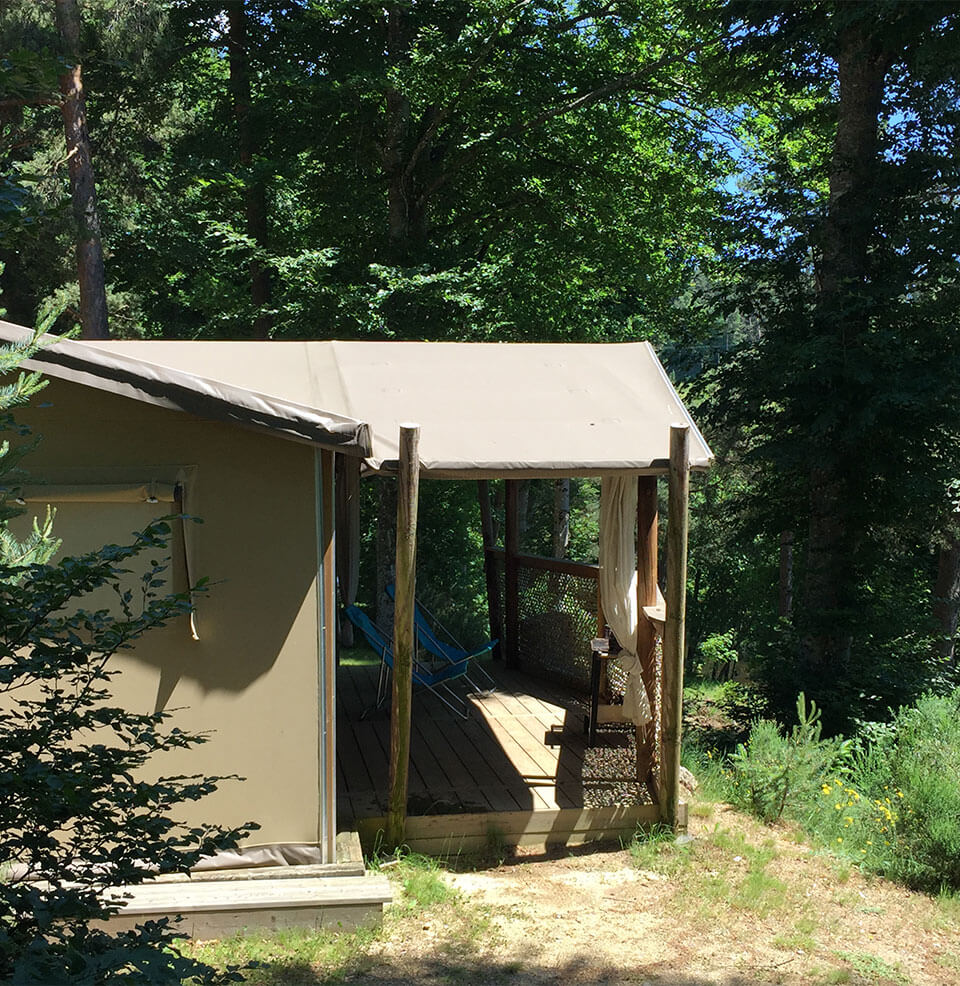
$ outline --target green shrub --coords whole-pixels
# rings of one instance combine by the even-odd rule
[[[186,872],[202,857],[235,845],[253,826],[227,830],[214,825],[184,826],[175,819],[179,808],[214,791],[221,777],[183,776],[152,778],[155,755],[189,748],[206,739],[170,725],[171,712],[136,713],[111,702],[111,681],[119,673],[114,656],[130,648],[144,634],[190,612],[188,595],[161,596],[163,562],[150,562],[142,577],[132,576],[126,565],[143,552],[165,556],[171,528],[163,519],[146,528],[129,547],[111,546],[54,564],[0,565],[0,762],[0,862],[9,867],[0,886],[0,982],[79,985],[121,982],[149,986],[195,977],[204,982],[237,980],[237,975],[220,975],[176,950],[177,931],[168,919],[144,922],[133,931],[119,931],[100,924],[121,908],[106,891],[145,881],[153,873]],[[104,589],[115,591],[117,611],[77,609],[91,593]]]
[[[902,708],[889,723],[866,723],[847,772],[826,774],[818,791],[795,815],[828,846],[866,868],[921,889],[960,888],[960,689],[945,697],[926,696],[912,706]]]
[[[789,809],[795,811],[810,803],[826,776],[840,767],[849,758],[850,744],[842,739],[823,739],[821,735],[820,712],[812,701],[808,710],[803,693],[797,699],[798,721],[789,734],[784,734],[779,724],[772,720],[764,719],[755,723],[745,744],[740,744],[730,758],[732,773],[731,801],[768,823],[778,820]]]
[[[139,580],[126,566],[142,552],[161,559],[167,555],[171,526],[164,520],[155,521],[127,546],[110,545],[80,557],[48,563],[58,544],[53,534],[51,512],[22,543],[12,536],[5,523],[20,512],[15,495],[24,478],[18,466],[33,444],[7,412],[25,401],[43,385],[36,375],[21,374],[12,382],[0,382],[0,783],[0,982],[49,986],[114,984],[162,986],[185,980],[207,983],[240,981],[235,970],[219,971],[178,950],[176,929],[167,918],[146,921],[126,932],[102,924],[121,907],[107,891],[146,880],[154,873],[186,872],[203,856],[235,845],[253,826],[229,830],[205,825],[186,827],[171,817],[183,804],[196,801],[215,789],[219,778],[198,776],[148,778],[156,753],[188,749],[206,738],[171,726],[169,713],[139,714],[111,704],[111,681],[119,672],[114,658],[151,630],[186,615],[192,607],[188,595],[162,595],[164,562],[151,560]],[[22,345],[0,347],[0,375],[13,370],[36,351],[36,338]],[[114,610],[83,609],[97,590],[113,590]]]
[[[694,670],[706,680],[726,680],[734,673],[740,656],[734,645],[735,634],[732,629],[724,633],[715,633],[706,637],[699,645],[699,652],[701,660]]]
[[[889,801],[897,808],[896,847],[892,867],[894,875],[913,886],[934,890],[943,887],[960,888],[960,688],[947,696],[924,696],[912,707],[902,708],[894,718],[892,739],[876,746],[864,760],[864,769],[870,771],[875,800],[882,804]]]

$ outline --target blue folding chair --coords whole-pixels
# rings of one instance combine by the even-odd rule
[[[448,683],[462,677],[466,677],[468,661],[450,663],[445,661],[440,667],[432,667],[421,662],[414,656],[412,675],[414,684],[428,689],[455,714],[464,719],[470,718],[467,703],[450,688]],[[386,699],[388,675],[393,669],[393,657],[391,641],[375,623],[358,607],[352,605],[344,608],[345,614],[364,636],[371,647],[381,658],[381,666],[376,703],[373,708],[379,709]],[[448,697],[441,693],[446,692]]]
[[[459,664],[465,661],[469,662],[490,652],[498,641],[492,640],[473,651],[468,652],[444,626],[417,601],[414,607],[414,622],[418,645],[429,653],[451,664]],[[473,670],[483,676],[488,683],[487,687],[480,687],[468,674],[464,676],[476,693],[493,692],[496,687],[496,682],[488,672],[477,662]],[[447,641],[440,639],[427,617],[447,636]],[[386,586],[386,591],[390,598],[394,599],[395,585],[391,583]]]

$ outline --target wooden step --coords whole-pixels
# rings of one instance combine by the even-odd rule
[[[393,899],[388,880],[376,873],[361,876],[318,877],[161,883],[155,882],[109,891],[108,898],[123,903],[122,910],[104,925],[111,931],[129,929],[148,920],[182,916],[177,928],[192,939],[221,938],[246,929],[269,930],[295,927],[330,930],[348,930],[379,925],[384,905]]]

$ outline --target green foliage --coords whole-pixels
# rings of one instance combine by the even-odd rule
[[[743,614],[737,642],[778,713],[786,717],[798,689],[816,699],[829,730],[839,730],[945,684],[932,655],[930,550],[948,521],[948,487],[957,471],[959,351],[953,325],[960,287],[953,259],[960,244],[955,208],[937,189],[956,181],[957,19],[955,6],[935,3],[826,3],[777,9],[767,3],[726,3],[734,81],[753,94],[765,86],[770,101],[748,96],[727,117],[741,139],[744,172],[733,218],[753,241],[740,241],[738,277],[727,281],[722,310],[749,327],[732,353],[721,356],[719,371],[697,381],[725,475],[719,481],[734,494],[723,522],[731,549],[717,556],[723,568],[707,583],[736,596],[730,611]],[[836,188],[830,196],[831,169],[845,156],[834,149],[840,117],[851,110],[836,82],[839,51],[854,35],[888,61],[879,98],[876,138],[861,142],[869,190],[841,245],[841,255],[863,257],[862,274],[844,276],[831,294],[824,287],[834,273],[828,251],[836,242]],[[780,533],[793,534],[794,611],[778,625],[775,588]],[[816,658],[814,641],[831,640],[832,660]],[[724,631],[731,620],[711,615],[709,630]]]
[[[437,2],[389,7],[338,0],[245,0],[253,160],[241,160],[231,100],[226,25],[222,10],[199,0],[174,4],[153,1],[135,4],[84,4],[84,74],[108,261],[112,324],[124,334],[220,338],[249,336],[254,313],[247,273],[254,259],[271,273],[269,312],[274,336],[502,339],[636,337],[686,322],[672,302],[688,285],[694,264],[713,262],[726,155],[705,137],[703,110],[678,102],[701,71],[691,52],[709,41],[692,32],[682,2],[641,0],[611,8],[554,2],[531,8],[501,0],[455,5]],[[71,281],[58,115],[52,107],[30,107],[28,136],[11,152],[8,171],[28,192],[19,212],[36,220],[19,227],[5,280],[14,320],[28,321],[41,303]],[[8,49],[34,53],[57,47],[49,10],[22,3],[0,11],[0,39]],[[269,219],[265,243],[251,234],[245,215],[249,188],[261,188]]]
[[[61,543],[53,536],[53,512],[48,508],[42,521],[34,517],[31,533],[21,541],[11,533],[4,522],[24,512],[16,501],[20,485],[26,477],[20,466],[22,460],[36,445],[29,437],[29,431],[15,422],[9,411],[24,404],[46,386],[39,373],[18,372],[13,382],[0,384],[0,435],[11,435],[20,440],[13,444],[6,436],[0,443],[0,562],[12,567],[48,561]],[[16,344],[0,346],[0,378],[7,380],[11,374],[18,371],[22,363],[37,351],[45,325],[41,325],[31,340]]]
[[[191,604],[186,596],[159,596],[164,565],[152,562],[137,583],[130,585],[126,565],[141,554],[164,555],[171,527],[159,520],[126,546],[111,545],[81,557],[23,567],[0,566],[0,690],[6,711],[0,721],[0,752],[5,768],[0,777],[0,856],[9,872],[0,889],[0,980],[28,983],[160,983],[208,972],[173,948],[176,930],[166,919],[146,923],[135,932],[112,932],[95,926],[120,907],[103,895],[109,888],[140,883],[154,873],[185,872],[203,856],[231,846],[250,829],[225,830],[211,824],[186,828],[170,817],[175,805],[198,800],[216,788],[222,777],[152,777],[152,758],[165,751],[190,748],[204,739],[169,725],[170,713],[138,714],[110,703],[110,681],[119,673],[114,658],[148,632],[188,613]],[[116,594],[115,611],[82,609],[85,596],[106,586]]]
[[[732,674],[739,659],[739,655],[734,645],[734,630],[729,630],[724,633],[715,633],[708,636],[699,644],[699,652],[701,661],[696,669],[698,674],[709,679],[721,679]]]
[[[633,865],[640,869],[649,870],[668,876],[674,876],[692,862],[692,853],[689,845],[677,845],[676,833],[664,826],[655,824],[647,827],[639,827],[628,847]]]
[[[893,843],[883,870],[914,886],[933,891],[945,887],[960,889],[960,752],[960,688],[946,696],[926,695],[911,707],[900,708],[889,727],[866,746],[858,762],[858,778],[877,814],[888,819]]]
[[[779,820],[788,809],[795,809],[808,801],[827,773],[840,767],[849,757],[850,744],[838,739],[822,739],[820,713],[812,701],[808,710],[805,698],[801,693],[797,701],[797,723],[786,736],[777,722],[767,719],[755,723],[745,744],[740,744],[730,758],[732,773],[732,792],[734,802],[767,823]]]
[[[405,903],[408,910],[421,911],[437,905],[448,904],[458,896],[456,890],[442,878],[440,864],[436,859],[418,854],[410,853],[401,856],[398,865],[398,873],[403,887]]]
[[[171,528],[165,520],[156,521],[127,546],[110,545],[84,556],[48,563],[59,543],[53,536],[51,511],[23,543],[11,536],[4,521],[20,510],[8,500],[18,487],[4,485],[0,519],[0,729],[0,864],[0,981],[55,986],[120,982],[156,986],[192,976],[203,982],[236,981],[234,973],[220,974],[176,950],[177,932],[167,919],[146,922],[133,931],[115,932],[97,926],[121,908],[110,889],[140,883],[155,873],[185,872],[203,856],[233,846],[252,826],[232,830],[206,825],[187,828],[169,816],[177,805],[197,800],[215,789],[221,778],[193,776],[151,778],[152,758],[163,751],[188,749],[205,739],[168,724],[172,713],[139,714],[111,704],[110,682],[119,673],[115,659],[148,631],[185,616],[192,606],[188,595],[162,596],[164,564],[152,560],[137,581],[126,566],[142,554],[165,557]],[[37,374],[22,374],[0,390],[0,414],[22,403],[44,386]],[[0,451],[0,477],[6,485],[20,481],[18,463],[33,444],[25,441],[15,448],[5,441]],[[11,372],[37,350],[36,336],[24,344],[0,348],[0,370]],[[113,590],[114,610],[84,608],[86,597],[100,589]],[[9,414],[3,414],[3,429],[22,434]]]
[[[319,983],[329,984],[354,981],[363,975],[374,962],[370,954],[382,936],[379,930],[362,928],[355,931],[291,928],[268,932],[246,932],[215,940],[184,942],[183,949],[194,959],[223,971],[240,966],[244,968],[244,983],[248,986],[314,986]],[[184,986],[193,986],[191,980]]]
[[[817,709],[806,712],[802,698],[798,703],[799,722],[786,737],[776,723],[765,719],[754,724],[749,739],[727,760],[711,752],[686,751],[694,770],[713,795],[726,798],[769,822],[784,816],[797,820],[827,848],[859,866],[923,890],[955,892],[960,888],[960,735],[960,691],[944,696],[928,695],[899,710],[888,723],[865,723],[855,740],[821,739]]]

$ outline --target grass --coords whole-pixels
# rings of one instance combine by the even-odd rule
[[[791,951],[802,951],[808,953],[813,952],[818,945],[814,935],[818,928],[818,923],[816,919],[808,916],[799,918],[794,924],[791,931],[775,936],[772,943],[777,947]]]
[[[471,902],[445,879],[441,862],[418,854],[401,855],[392,866],[382,868],[394,885],[394,904],[386,911],[382,928],[337,933],[297,929],[267,933],[242,933],[219,941],[183,943],[183,951],[223,971],[231,966],[249,966],[242,971],[248,986],[312,986],[339,983],[356,978],[370,968],[375,950],[391,940],[416,941],[426,929],[437,927],[441,931],[431,943],[452,973],[461,965],[468,979],[480,949],[498,939],[494,910]]]
[[[822,977],[819,981],[825,986],[839,986],[839,984],[845,984],[850,982],[851,978],[851,973],[849,969],[843,968],[837,968],[831,970]]]
[[[942,916],[946,925],[955,927],[960,926],[960,893],[947,891],[943,891],[935,899],[936,901],[938,914]]]
[[[713,963],[770,974],[772,982],[809,983],[813,986],[911,986],[911,975],[926,986],[960,982],[960,955],[956,934],[960,917],[960,897],[946,893],[937,898],[889,891],[880,879],[868,883],[857,867],[789,841],[786,830],[771,831],[739,815],[718,808],[723,824],[699,824],[692,841],[678,844],[672,833],[659,827],[643,830],[605,865],[602,857],[579,853],[517,860],[491,874],[464,869],[462,859],[447,864],[417,854],[403,855],[381,867],[394,886],[395,903],[386,912],[382,929],[332,935],[287,932],[192,945],[195,954],[217,966],[249,962],[262,963],[245,973],[248,986],[324,986],[346,981],[427,981],[457,986],[483,981],[502,986],[534,986],[561,961],[569,961],[572,978],[623,961],[623,950],[608,953],[593,941],[615,909],[620,921],[636,919],[638,933],[690,944],[688,982],[701,982],[705,970],[720,972]],[[916,972],[896,960],[914,951],[926,939],[926,959]],[[492,904],[483,904],[462,889],[476,886]],[[596,900],[589,914],[578,901],[591,893]],[[569,949],[585,933],[591,944]],[[504,896],[490,896],[502,878]],[[736,959],[717,958],[727,946]],[[623,867],[630,864],[641,872],[625,875]]]
[[[953,972],[960,973],[960,954],[951,952],[940,955],[935,957],[935,962],[939,965]]]
[[[368,966],[370,949],[379,936],[379,930],[363,929],[348,933],[319,932],[303,929],[289,929],[272,932],[249,932],[210,942],[191,942],[182,946],[184,952],[221,970],[234,966],[253,966],[244,970],[245,981],[252,986],[290,985],[341,982],[363,972]]]
[[[639,829],[628,847],[633,864],[639,869],[645,870],[672,877],[689,864],[692,854],[690,845],[677,845],[674,833],[669,829],[658,824],[647,828]]]
[[[657,873],[681,884],[679,897],[685,907],[693,906],[702,921],[707,924],[717,919],[719,909],[736,908],[752,912],[762,919],[774,914],[788,914],[794,907],[787,884],[768,869],[778,856],[773,840],[766,839],[759,846],[749,842],[742,833],[729,831],[718,826],[708,837],[693,843],[678,845],[670,833],[657,827],[639,832],[629,847],[632,862],[637,868]],[[802,918],[798,918],[798,933],[806,942],[812,929],[803,932]]]
[[[354,647],[348,648],[340,648],[339,664],[342,666],[354,667],[365,666],[374,666],[380,664],[380,658],[375,652],[364,644],[358,643]]]
[[[956,780],[960,767],[960,691],[947,695],[921,697],[914,706],[899,709],[889,723],[875,724],[854,740],[821,737],[819,712],[798,697],[798,724],[786,733],[778,723],[765,719],[752,724],[748,740],[727,756],[721,747],[706,745],[701,730],[701,747],[689,746],[684,759],[698,777],[705,796],[729,802],[772,824],[784,816],[803,826],[810,838],[861,871],[891,878],[912,888],[935,892],[943,885],[960,890],[960,787]]]
[[[903,972],[899,965],[891,965],[872,953],[862,952],[836,952],[837,957],[849,963],[853,970],[860,979],[872,984],[895,984],[895,986],[909,986],[910,980]]]
[[[449,905],[459,900],[460,896],[442,877],[440,863],[436,859],[418,854],[410,854],[400,858],[397,868],[395,872],[402,885],[403,892],[399,905],[408,913],[421,912],[439,905]]]

